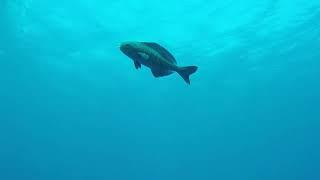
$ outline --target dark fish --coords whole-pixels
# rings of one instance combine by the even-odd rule
[[[173,55],[163,47],[156,43],[148,42],[125,42],[121,44],[120,49],[122,52],[133,60],[136,69],[140,69],[142,65],[149,67],[154,77],[161,77],[169,75],[176,72],[184,79],[186,83],[190,84],[189,76],[197,71],[197,66],[179,67]]]

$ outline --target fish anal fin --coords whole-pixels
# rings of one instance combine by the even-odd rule
[[[154,77],[157,77],[155,78],[160,77],[167,76],[173,73],[173,71],[166,70],[156,69],[151,69],[151,71]]]

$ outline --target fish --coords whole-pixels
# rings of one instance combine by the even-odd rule
[[[149,67],[154,77],[157,78],[167,76],[172,74],[176,72],[180,75],[187,84],[190,84],[190,75],[196,72],[198,68],[197,66],[186,66],[182,67],[177,65],[177,62],[174,56],[165,48],[157,43],[153,42],[145,42],[130,41],[126,42],[122,42],[120,46],[120,50],[133,61],[134,66],[138,71],[142,66]]]

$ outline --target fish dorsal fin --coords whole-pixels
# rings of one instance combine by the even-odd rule
[[[142,43],[153,49],[159,53],[166,59],[175,64],[177,64],[177,63],[174,57],[170,52],[160,45],[156,43],[150,42],[144,42]]]

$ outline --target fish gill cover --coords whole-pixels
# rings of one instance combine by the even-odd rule
[[[170,0],[153,1],[141,0],[121,0],[115,1],[93,0],[0,0],[0,179],[48,180],[53,179],[189,179],[297,179],[310,180],[319,179],[320,85],[320,0],[265,0],[225,1],[193,0],[186,1]],[[168,48],[181,65],[196,64],[200,68],[192,77],[192,86],[186,86],[177,74],[155,79],[145,67],[139,73],[134,66],[118,49],[122,41],[133,41],[158,42]]]

